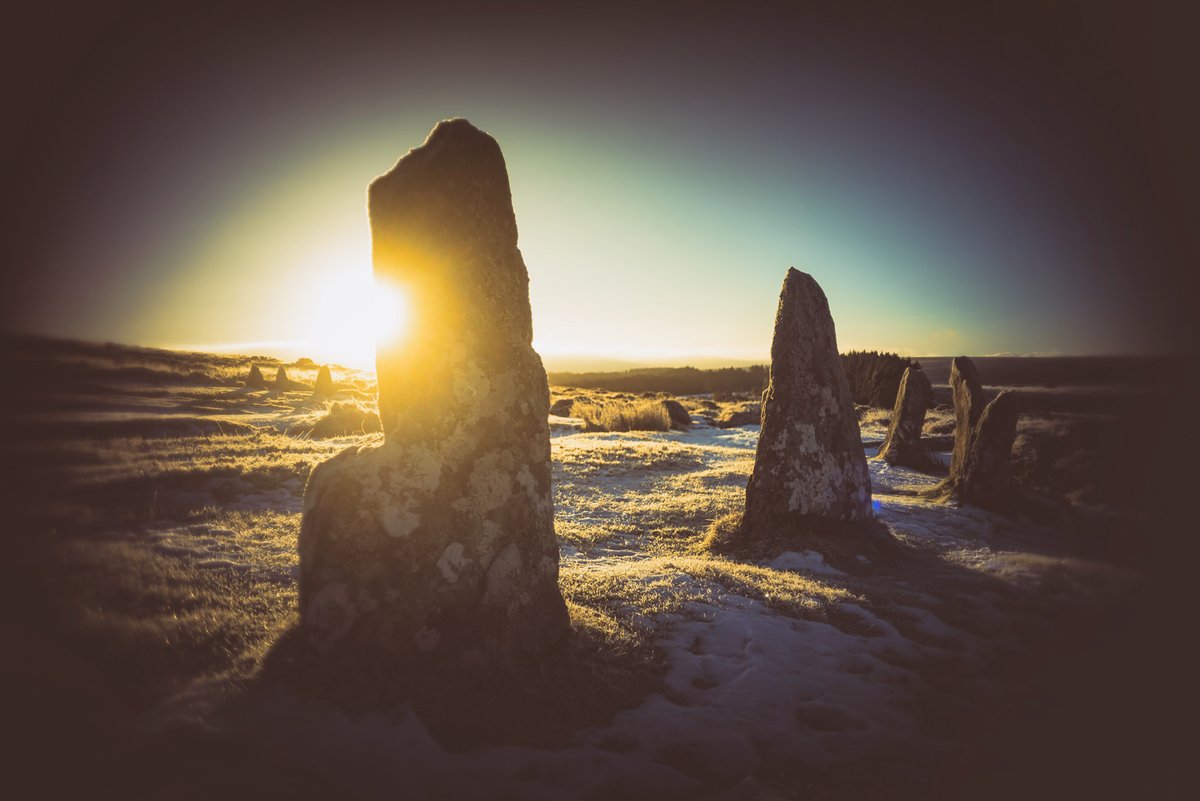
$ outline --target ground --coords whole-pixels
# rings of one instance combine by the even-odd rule
[[[704,548],[712,522],[741,509],[758,427],[713,428],[697,413],[689,430],[585,433],[580,419],[551,416],[556,525],[561,545],[561,583],[575,626],[575,664],[594,686],[564,685],[595,698],[543,743],[522,735],[461,743],[404,700],[380,709],[352,709],[262,677],[295,618],[298,530],[305,479],[312,466],[347,446],[369,441],[370,376],[334,369],[342,390],[334,399],[314,398],[306,388],[243,390],[236,381],[249,363],[82,347],[38,354],[38,385],[12,405],[9,461],[23,466],[5,480],[20,502],[6,588],[28,613],[5,622],[28,658],[17,667],[30,750],[50,741],[128,796],[269,795],[382,798],[880,798],[987,795],[978,778],[1000,776],[995,760],[1037,742],[1048,693],[1068,705],[1076,654],[1090,653],[1104,625],[1138,604],[1150,580],[1144,571],[1103,559],[1087,532],[1113,515],[1052,500],[1023,513],[1003,514],[933,502],[921,493],[939,478],[869,460],[876,514],[897,547],[883,555],[796,546],[757,560],[722,557]],[[360,432],[320,439],[312,433],[333,402],[362,411]],[[886,414],[870,413],[862,421],[864,449],[871,456],[883,437]],[[79,774],[50,771],[34,777],[42,789],[69,785]],[[291,380],[312,383],[316,365],[289,367]],[[926,430],[944,436],[945,413],[932,415]]]

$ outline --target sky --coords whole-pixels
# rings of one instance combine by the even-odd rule
[[[1015,4],[989,11],[952,5],[821,3],[469,4],[305,9],[303,4],[96,3],[73,15],[28,10],[2,69],[14,123],[4,129],[5,330],[143,345],[248,352],[369,364],[374,326],[365,187],[446,117],[464,116],[497,138],[507,161],[523,255],[529,271],[536,346],[552,370],[639,364],[712,366],[765,360],[781,281],[789,265],[813,274],[828,295],[841,349],[880,349],[909,355],[1141,353],[1194,349],[1196,330],[1185,281],[1200,259],[1193,145],[1198,127],[1187,21],[1163,4]]]

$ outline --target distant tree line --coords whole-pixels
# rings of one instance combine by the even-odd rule
[[[700,369],[693,367],[663,368],[640,368],[617,372],[549,372],[548,377],[551,385],[626,392],[664,392],[680,395],[741,392],[761,393],[767,382],[769,371],[764,364],[741,368]]]
[[[740,368],[699,369],[694,367],[664,368],[642,368],[616,372],[549,372],[548,377],[551,385],[625,392],[663,392],[680,395],[743,393],[760,394],[767,385],[769,378],[769,367],[764,364]],[[841,355],[855,403],[889,408],[893,405],[904,370],[917,362],[889,353],[854,351]]]

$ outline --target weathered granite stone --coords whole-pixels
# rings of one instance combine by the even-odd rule
[[[921,439],[924,420],[932,395],[932,386],[919,365],[906,368],[900,384],[887,434],[877,456],[889,464],[906,466],[921,470],[930,468],[933,462]]]
[[[314,395],[325,397],[330,397],[336,394],[336,389],[328,366],[323,365],[319,368],[314,385]]]
[[[245,388],[250,389],[261,389],[267,387],[265,379],[260,369],[257,365],[251,365],[248,375],[243,383]]]
[[[747,489],[743,528],[750,537],[757,528],[800,516],[852,521],[869,519],[872,513],[870,479],[847,379],[837,350],[834,324],[823,291],[812,277],[792,268],[785,278],[775,321],[769,386],[763,394],[762,426],[753,471]]]
[[[974,428],[986,404],[986,398],[975,365],[967,356],[953,358],[949,378],[956,418],[954,437],[954,445],[949,475],[954,476],[960,474],[970,447],[970,443]]]
[[[314,469],[306,489],[299,544],[301,633],[316,651],[368,656],[398,667],[438,664],[444,659],[474,664],[508,665],[538,658],[562,642],[570,625],[558,584],[558,551],[551,500],[547,378],[533,347],[527,272],[520,253],[505,164],[498,143],[463,119],[440,122],[425,141],[369,186],[368,201],[376,281],[393,284],[408,294],[411,335],[378,350],[379,408],[386,441],[380,446],[350,448]]]
[[[1010,495],[1012,455],[1018,415],[1016,396],[1003,390],[984,409],[974,429],[969,450],[960,473],[951,475],[950,480],[954,482],[959,496],[964,501],[983,506],[991,506],[1001,503]]]

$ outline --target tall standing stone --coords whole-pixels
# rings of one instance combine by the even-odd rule
[[[537,658],[563,641],[570,625],[558,584],[558,551],[551,500],[547,378],[533,347],[527,271],[517,244],[517,233],[505,163],[497,142],[463,119],[440,122],[425,141],[369,186],[368,197],[375,279],[407,294],[411,332],[406,339],[379,347],[377,361],[380,415],[386,437],[383,445],[348,449],[314,469],[306,489],[300,541],[300,609],[303,640],[319,651],[382,656],[387,665],[435,664],[442,658],[503,665]]]
[[[956,418],[954,444],[951,461],[950,476],[960,474],[969,449],[974,428],[986,404],[986,398],[974,363],[966,355],[952,359],[950,378],[952,398]]]
[[[932,464],[932,459],[921,441],[924,419],[932,397],[932,386],[919,364],[906,369],[901,380],[894,407],[891,422],[884,442],[880,448],[878,456],[889,464],[906,466],[918,469],[928,469]]]
[[[791,268],[786,275],[777,311],[771,354],[770,382],[763,396],[762,425],[753,471],[747,489],[743,530],[748,533],[783,519],[804,516],[852,521],[870,519],[872,512],[869,474],[847,379],[838,352],[834,325],[824,293],[811,276]]]

